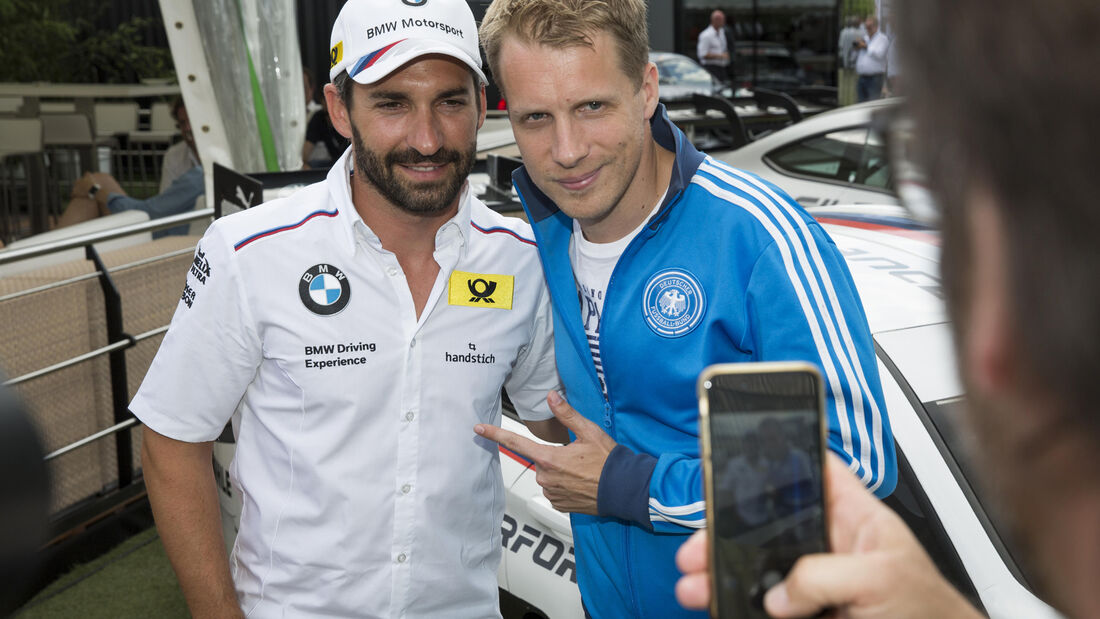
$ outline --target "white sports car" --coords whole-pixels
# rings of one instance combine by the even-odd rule
[[[908,523],[945,576],[992,618],[1059,616],[1030,592],[1025,572],[1017,563],[999,528],[1000,520],[979,488],[970,481],[972,471],[959,418],[965,398],[956,374],[953,349],[938,272],[939,241],[937,232],[901,217],[874,217],[877,208],[815,209],[814,215],[826,228],[846,258],[862,299],[875,341],[878,366],[898,452],[898,482],[895,493],[884,501]],[[568,517],[551,506],[536,483],[533,465],[522,456],[501,447],[502,474],[507,493],[502,532],[503,554],[498,576],[504,617],[567,619],[584,617],[576,584],[576,568]],[[233,450],[232,443],[217,443],[214,450],[225,536],[231,542],[235,535],[241,502],[226,474]],[[503,426],[533,438],[507,406]]]
[[[894,176],[883,141],[877,132],[871,130],[872,113],[897,105],[898,99],[888,99],[843,107],[809,117],[797,123],[759,138],[736,150],[710,153],[714,157],[736,167],[758,175],[780,186],[806,208],[841,204],[898,204]]]

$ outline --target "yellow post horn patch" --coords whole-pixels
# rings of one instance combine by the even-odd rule
[[[459,271],[453,271],[450,277],[448,287],[448,304],[454,305],[483,308],[512,309],[514,286],[514,275],[509,275],[472,273]]]
[[[340,62],[342,61],[343,45],[342,41],[331,48],[330,53],[330,69]]]

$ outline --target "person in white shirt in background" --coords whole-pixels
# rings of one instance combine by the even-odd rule
[[[886,73],[886,58],[889,45],[889,40],[885,34],[879,31],[877,18],[870,16],[865,20],[866,37],[855,42],[855,46],[859,51],[856,62],[857,82],[857,102],[863,102],[878,99],[881,95]]]
[[[700,64],[718,80],[724,83],[730,81],[729,66],[731,61],[730,48],[725,26],[726,20],[724,13],[720,10],[713,10],[710,19],[710,26],[702,31],[699,36],[697,46],[697,54]]]

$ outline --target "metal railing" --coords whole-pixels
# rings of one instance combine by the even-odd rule
[[[125,431],[141,423],[128,411],[129,399],[125,352],[142,341],[165,333],[168,328],[167,324],[134,336],[126,332],[123,323],[121,295],[111,275],[115,271],[170,258],[190,252],[194,249],[179,250],[110,269],[105,266],[94,244],[130,235],[158,230],[211,217],[215,211],[212,207],[122,227],[113,230],[90,233],[21,248],[0,250],[0,265],[83,247],[86,258],[95,264],[95,272],[14,293],[0,297],[0,301],[42,292],[92,279],[98,279],[104,296],[104,307],[107,329],[107,344],[99,348],[13,378],[3,383],[8,388],[106,355],[110,356],[110,388],[114,424],[56,449],[44,457],[48,461],[111,436],[116,436],[117,483],[120,490],[134,483],[131,435]]]
[[[58,251],[76,248],[144,232],[151,232],[214,216],[214,208],[189,211],[185,213],[156,219],[151,221],[128,225],[113,230],[88,233],[65,239],[44,242],[40,244],[21,248],[0,250],[0,265],[44,255]]]

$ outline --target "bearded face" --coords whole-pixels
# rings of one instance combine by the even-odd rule
[[[427,216],[443,212],[455,201],[473,167],[476,154],[476,143],[472,143],[463,151],[444,147],[427,157],[411,148],[395,149],[383,153],[368,147],[354,123],[352,129],[356,168],[383,197],[397,208],[414,215]],[[443,178],[430,181],[417,181],[402,173],[402,167],[413,171],[441,166],[448,170]]]

